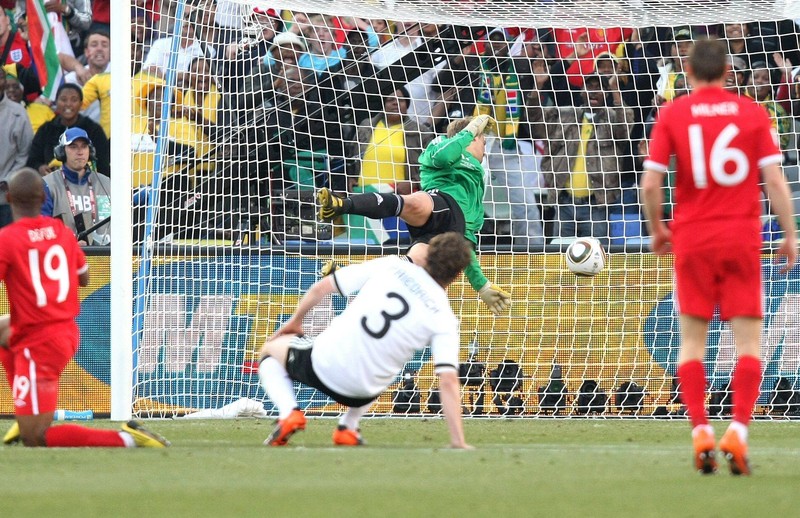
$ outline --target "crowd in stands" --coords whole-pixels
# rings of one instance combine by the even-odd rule
[[[584,29],[467,27],[378,20],[266,9],[227,0],[187,0],[182,19],[177,21],[178,2],[171,0],[134,0],[131,14],[132,139],[134,186],[148,186],[157,168],[166,174],[160,205],[175,208],[169,219],[188,237],[204,237],[202,229],[231,229],[244,223],[269,230],[273,201],[283,193],[327,187],[342,192],[391,189],[404,195],[420,188],[417,159],[425,146],[456,118],[487,113],[496,120],[486,150],[488,235],[503,235],[517,247],[535,249],[553,241],[592,234],[608,244],[618,237],[610,222],[628,218],[641,221],[637,183],[649,133],[661,105],[691,91],[683,68],[692,41],[707,34],[726,39],[731,53],[727,89],[752,98],[770,113],[786,156],[785,170],[794,190],[800,192],[794,125],[800,114],[800,30],[793,20],[699,26]],[[95,149],[96,170],[106,175],[120,174],[111,170],[110,0],[47,0],[46,9],[64,30],[58,54],[64,78],[50,99],[44,97],[31,47],[24,0],[3,1],[0,11],[0,56],[3,62],[0,138],[14,145],[0,150],[0,181],[25,164],[46,176],[62,167],[52,152],[66,128],[83,128]],[[0,192],[0,225],[8,219]],[[188,215],[186,200],[199,200]]]

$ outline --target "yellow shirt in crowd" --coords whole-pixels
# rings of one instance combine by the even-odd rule
[[[362,158],[361,177],[358,182],[362,186],[377,184],[394,184],[401,181],[408,180],[406,170],[406,153],[404,132],[402,122],[388,127],[381,119],[376,126],[371,139]]]

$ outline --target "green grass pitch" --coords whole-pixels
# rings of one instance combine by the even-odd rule
[[[378,516],[383,517],[464,516],[678,516],[719,517],[797,516],[800,512],[800,422],[755,422],[751,428],[752,477],[731,477],[725,464],[715,476],[700,476],[692,470],[689,425],[687,421],[522,419],[472,419],[465,422],[466,436],[476,451],[449,451],[444,420],[368,418],[361,425],[368,446],[361,448],[334,448],[329,439],[336,421],[311,418],[306,431],[296,434],[287,448],[268,448],[261,444],[273,427],[272,420],[191,421],[149,421],[146,425],[170,438],[174,446],[165,450],[68,449],[52,450],[0,445],[0,516],[134,516],[280,516],[297,517]],[[115,424],[100,419],[91,426],[111,427]],[[727,423],[714,422],[718,438]],[[0,421],[1,430],[11,421]]]

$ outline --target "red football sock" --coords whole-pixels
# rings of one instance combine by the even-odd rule
[[[101,430],[75,425],[66,424],[49,427],[45,434],[45,442],[48,447],[124,447],[125,444],[118,431],[112,430]]]
[[[759,358],[752,356],[740,356],[735,367],[732,378],[733,404],[733,419],[738,422],[747,425],[751,419],[754,406],[759,395],[762,376],[761,362]]]
[[[709,424],[705,404],[706,378],[704,368],[702,362],[698,360],[691,360],[680,365],[677,372],[680,384],[680,393],[682,402],[686,405],[687,411],[693,427]]]

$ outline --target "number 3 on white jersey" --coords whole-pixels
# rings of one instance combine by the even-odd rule
[[[61,245],[55,244],[46,251],[40,269],[40,255],[38,249],[30,249],[28,255],[30,272],[34,290],[36,294],[37,303],[37,307],[43,307],[47,305],[48,301],[40,273],[42,269],[47,279],[58,283],[58,293],[56,302],[60,303],[65,301],[69,293],[70,285],[70,279],[66,253]]]
[[[745,153],[740,149],[729,146],[731,142],[739,133],[739,128],[731,122],[722,130],[713,143],[709,155],[709,163],[706,165],[705,154],[705,143],[703,139],[702,125],[698,124],[692,124],[688,126],[690,149],[694,183],[699,190],[708,187],[708,170],[715,182],[722,186],[734,186],[745,180],[749,171],[749,162]],[[729,162],[733,162],[735,167],[732,173],[726,173],[725,165]]]

